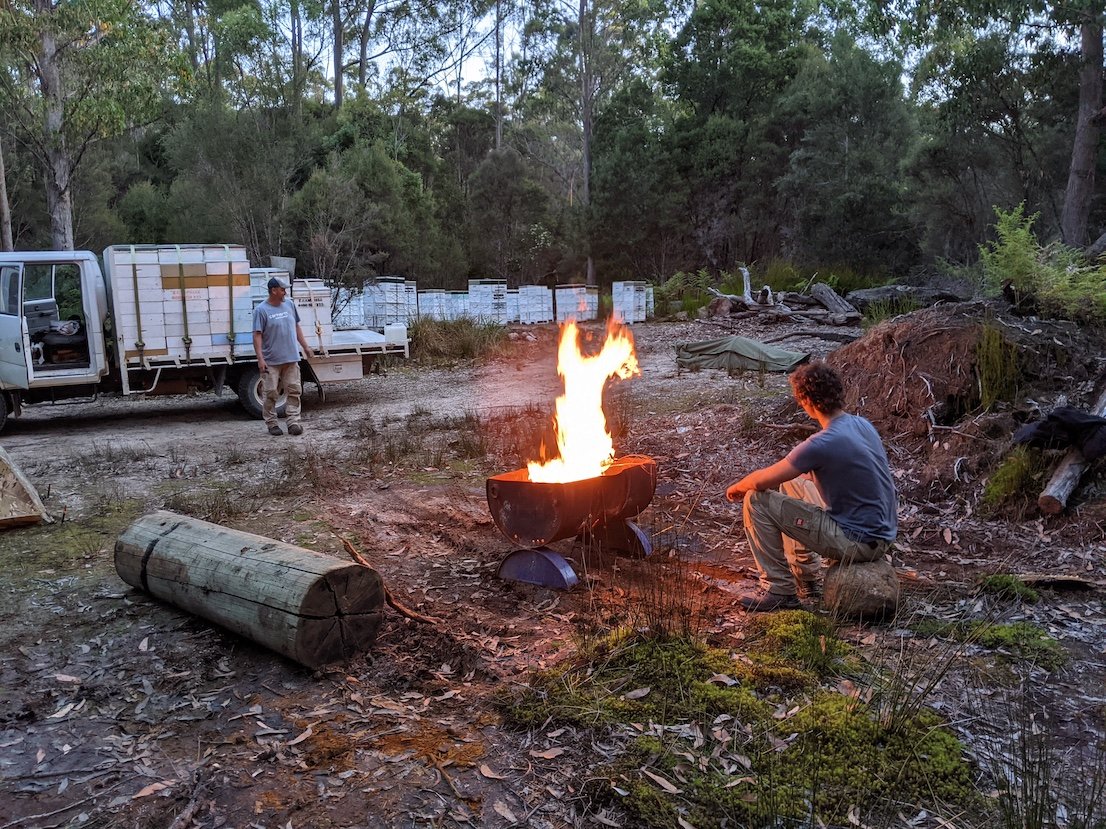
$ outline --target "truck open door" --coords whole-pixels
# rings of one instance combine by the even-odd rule
[[[27,336],[22,306],[22,264],[2,264],[0,268],[0,385],[5,389],[28,389],[29,367],[27,355]]]

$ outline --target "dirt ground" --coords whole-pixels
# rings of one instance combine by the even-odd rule
[[[522,733],[505,728],[494,701],[533,671],[557,663],[589,629],[639,621],[632,597],[649,564],[590,556],[572,541],[556,545],[581,571],[581,586],[564,593],[500,580],[495,572],[511,545],[496,531],[485,501],[485,478],[518,465],[505,438],[519,419],[547,419],[560,386],[555,370],[555,327],[518,328],[506,357],[487,364],[428,369],[407,365],[328,391],[325,402],[307,391],[303,437],[272,438],[230,398],[110,399],[30,411],[7,424],[1,442],[41,493],[56,523],[0,534],[0,827],[389,827],[622,825],[616,815],[587,816],[578,797],[582,783],[616,749],[589,733],[559,727]],[[620,384],[613,394],[619,414],[618,450],[654,456],[660,469],[656,498],[639,522],[657,537],[658,553],[686,560],[700,628],[712,641],[739,650],[746,617],[733,598],[756,582],[736,509],[723,498],[729,481],[775,459],[809,432],[788,402],[786,377],[677,371],[674,344],[737,333],[830,359],[843,345],[806,329],[746,321],[635,324],[641,376]],[[1002,452],[1006,437],[956,426],[927,441],[897,430],[885,435],[901,498],[898,569],[905,589],[904,610],[942,618],[983,609],[978,579],[997,572],[1068,574],[1084,579],[1089,590],[1046,589],[1043,602],[1011,610],[1003,620],[1032,620],[1060,641],[1068,657],[1066,669],[1032,675],[1060,730],[1076,745],[1102,739],[1106,646],[1104,505],[1091,486],[1075,511],[1053,519],[980,516],[977,499],[987,465],[966,458]],[[164,507],[345,559],[341,539],[348,539],[379,572],[398,601],[440,622],[428,626],[388,612],[374,647],[348,664],[311,671],[130,588],[115,574],[112,552],[117,535],[138,515]],[[975,753],[988,726],[956,671],[934,690],[933,701]],[[901,619],[885,626],[847,628],[844,636],[859,646],[900,648],[913,637]],[[831,329],[858,338],[860,329]],[[461,451],[471,442],[488,451]]]

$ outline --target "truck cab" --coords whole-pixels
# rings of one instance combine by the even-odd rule
[[[103,327],[109,316],[106,289],[97,258],[88,251],[54,251],[50,252],[0,252],[0,428],[10,413],[18,413],[23,403],[43,402],[66,398],[91,396],[110,369]]]

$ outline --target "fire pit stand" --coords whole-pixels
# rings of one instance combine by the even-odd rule
[[[567,590],[579,582],[576,573],[562,555],[545,545],[574,537],[585,543],[610,552],[641,557],[652,554],[652,544],[648,534],[630,520],[648,506],[654,494],[656,483],[656,465],[653,459],[643,456],[627,456],[614,461],[600,476],[566,483],[532,482],[525,468],[488,478],[486,486],[488,504],[492,518],[503,535],[521,548],[508,553],[497,572],[500,578]]]

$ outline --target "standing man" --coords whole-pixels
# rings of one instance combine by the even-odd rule
[[[263,402],[263,417],[269,434],[275,436],[283,435],[275,411],[279,389],[282,385],[287,396],[286,413],[289,435],[301,435],[303,430],[299,422],[301,391],[298,342],[305,354],[312,352],[301,329],[298,313],[293,302],[286,298],[288,280],[274,276],[268,282],[268,299],[255,307],[253,319],[253,343],[262,380]]]
[[[784,459],[733,482],[725,492],[731,503],[744,500],[743,515],[745,532],[760,576],[761,590],[740,596],[739,603],[751,612],[801,607],[797,592],[809,599],[821,596],[822,557],[844,563],[875,561],[887,553],[897,534],[897,496],[884,447],[873,425],[865,418],[844,412],[844,387],[837,373],[824,362],[803,365],[789,377],[794,398],[809,416],[818,422],[822,429],[793,449]]]

